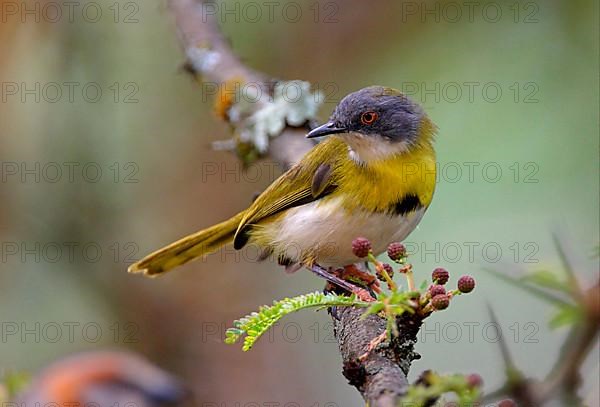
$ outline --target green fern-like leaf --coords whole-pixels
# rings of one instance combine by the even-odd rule
[[[234,327],[227,330],[226,335],[225,342],[229,344],[234,344],[243,338],[243,351],[247,351],[251,349],[258,339],[271,327],[285,316],[297,311],[308,308],[322,308],[334,306],[352,306],[367,307],[370,303],[357,300],[355,296],[347,296],[328,293],[315,292],[277,301],[275,301],[272,306],[262,306],[258,312],[254,312],[234,322]]]

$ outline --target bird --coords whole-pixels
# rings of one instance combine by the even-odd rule
[[[358,236],[370,239],[374,255],[383,253],[390,242],[403,240],[415,229],[432,201],[436,183],[436,157],[433,144],[438,129],[420,105],[396,89],[380,86],[370,86],[348,94],[337,105],[327,122],[309,131],[306,137],[324,139],[262,192],[247,208],[227,220],[183,238],[145,257],[128,268],[130,273],[141,273],[151,277],[161,275],[175,267],[204,256],[230,243],[237,251],[249,244],[256,245],[261,253],[260,259],[273,257],[290,272],[305,267],[332,283],[352,292],[359,293],[355,286],[333,275],[332,269],[354,265],[360,261],[352,250],[352,240]]]
[[[156,407],[170,405],[184,405],[189,393],[186,387],[177,378],[153,365],[141,356],[131,352],[111,350],[100,350],[71,354],[52,363],[35,376],[27,387],[15,397],[12,404],[19,406],[69,405],[76,406],[108,406],[129,405],[139,407]]]

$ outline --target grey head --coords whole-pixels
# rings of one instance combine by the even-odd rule
[[[425,114],[421,107],[397,90],[390,88],[378,86],[371,86],[352,93],[343,98],[335,109],[328,122],[312,130],[306,137],[310,138],[339,133],[357,133],[364,136],[371,136],[380,137],[391,143],[400,142],[406,145],[414,144],[417,140],[420,126]]]

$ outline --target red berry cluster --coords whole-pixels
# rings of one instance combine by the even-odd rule
[[[443,268],[436,268],[432,273],[432,277],[433,285],[430,286],[428,292],[428,297],[432,300],[430,301],[431,307],[435,310],[442,310],[447,308],[452,297],[459,294],[465,294],[473,291],[475,285],[475,281],[473,277],[466,275],[460,277],[457,284],[457,290],[447,292],[444,286],[449,280],[449,272]]]
[[[365,259],[375,266],[376,275],[379,280],[387,283],[388,287],[393,291],[397,290],[397,285],[393,282],[392,278],[394,274],[394,269],[390,264],[379,262],[374,256],[371,243],[366,237],[357,237],[352,242],[352,253],[357,257],[361,259]],[[406,249],[404,245],[398,242],[393,242],[388,247],[387,253],[392,260],[397,263],[403,264],[407,256]],[[412,278],[411,265],[405,265],[399,271],[407,276],[409,289],[414,291],[414,284]]]
[[[402,265],[398,271],[406,276],[408,284],[408,291],[413,291],[417,293],[417,297],[421,297],[420,303],[424,308],[426,312],[442,310],[448,308],[451,299],[457,295],[469,293],[475,288],[475,281],[472,276],[464,275],[459,278],[456,290],[447,290],[444,286],[448,283],[450,275],[446,269],[442,268],[437,268],[433,270],[431,278],[433,283],[425,294],[419,294],[415,288],[411,264],[405,264],[407,257],[407,249],[402,243],[394,242],[387,247],[387,254],[391,260]],[[352,253],[360,259],[367,258],[369,262],[375,265],[377,278],[381,281],[387,282],[389,289],[393,291],[398,287],[392,280],[394,269],[390,264],[380,262],[373,256],[371,243],[366,237],[357,237],[352,242]]]

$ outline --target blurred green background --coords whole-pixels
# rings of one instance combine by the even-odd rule
[[[0,160],[2,164],[0,195],[1,268],[0,277],[1,369],[35,371],[52,360],[75,351],[102,348],[132,348],[190,383],[198,403],[269,402],[348,406],[361,406],[360,395],[342,378],[340,360],[327,314],[307,312],[287,319],[249,353],[222,343],[223,330],[235,319],[274,299],[322,289],[323,283],[305,271],[286,276],[274,263],[258,263],[228,251],[189,265],[157,281],[126,274],[127,264],[166,243],[238,212],[279,174],[270,162],[255,165],[248,174],[233,175],[242,167],[231,153],[211,151],[210,142],[230,137],[229,129],[212,113],[212,99],[180,68],[184,60],[165,1],[97,2],[83,15],[84,2],[71,20],[66,15],[54,22],[46,15],[39,19],[9,15],[4,0],[0,34],[0,77],[3,88],[0,110]],[[455,277],[466,272],[478,278],[478,290],[427,321],[417,349],[424,357],[413,364],[411,379],[427,367],[442,372],[480,372],[489,391],[502,382],[503,372],[494,329],[490,326],[485,304],[493,305],[515,358],[529,375],[542,375],[551,367],[565,332],[547,329],[550,311],[545,304],[486,275],[481,269],[492,267],[502,271],[559,266],[550,233],[559,229],[576,250],[582,281],[597,279],[598,261],[591,256],[599,238],[599,38],[597,1],[477,2],[472,15],[461,2],[325,1],[292,1],[303,15],[282,14],[286,1],[277,5],[271,22],[264,2],[254,2],[264,13],[258,19],[238,1],[217,3],[234,11],[219,18],[235,50],[249,66],[279,78],[308,80],[327,94],[320,116],[324,120],[343,95],[367,85],[379,84],[403,89],[424,106],[439,127],[437,147],[441,176],[433,203],[418,229],[407,239],[415,252],[412,259],[419,282],[441,264]],[[586,396],[597,401],[598,347],[587,362]],[[214,164],[221,170],[214,176],[205,171]],[[65,83],[75,83],[71,101]],[[63,95],[54,100],[57,86]],[[95,9],[103,13],[96,23]]]

